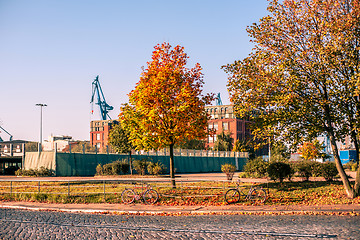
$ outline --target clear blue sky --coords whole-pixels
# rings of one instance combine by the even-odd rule
[[[197,61],[203,68],[205,84],[204,92],[220,92],[224,105],[229,103],[226,86],[228,77],[220,68],[221,66],[246,57],[253,47],[246,31],[247,27],[267,14],[267,0],[225,0],[221,1],[197,0],[172,1],[166,0],[121,1],[111,0],[97,1],[93,0],[0,0],[0,121],[3,127],[13,135],[15,139],[39,141],[40,110],[35,103],[44,103],[48,105],[43,112],[43,140],[50,135],[69,135],[78,140],[89,140],[90,121],[100,119],[99,114],[90,115],[91,82],[98,74],[107,102],[115,108],[110,114],[113,119],[117,118],[121,104],[127,102],[127,95],[139,80],[141,69],[151,58],[154,45],[167,41],[172,45],[182,45],[190,58],[187,66],[192,68]],[[8,136],[2,132],[0,136],[7,141]]]

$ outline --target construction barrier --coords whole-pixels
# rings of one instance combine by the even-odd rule
[[[94,176],[96,172],[96,166],[99,164],[103,165],[105,164],[124,159],[129,160],[129,155],[125,154],[105,154],[83,153],[72,153],[50,152],[43,152],[39,153],[35,152],[27,152],[25,155],[24,168],[27,169],[33,168],[33,170],[42,166],[53,170],[56,174],[56,176]],[[174,156],[174,166],[176,170],[176,173],[196,173],[217,172],[221,172],[221,165],[228,163],[235,165],[237,169],[241,171],[247,159],[245,155],[241,157],[220,155],[213,154],[206,156],[190,156],[188,155]],[[169,171],[169,155],[162,155],[136,154],[131,156],[133,160],[144,159],[154,162],[159,162],[166,166],[168,173]]]

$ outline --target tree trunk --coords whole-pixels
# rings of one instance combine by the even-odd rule
[[[174,144],[170,144],[170,175],[172,188],[176,188],[175,176],[174,165],[174,157],[173,150]]]
[[[356,160],[358,167],[359,165],[359,147],[357,135],[357,131],[356,133],[353,129],[351,132],[351,137],[355,147],[356,153],[355,162]],[[357,168],[355,181],[354,188],[354,197],[356,197],[360,195],[360,168]],[[351,126],[352,128],[352,125]]]
[[[358,168],[357,168],[355,181],[354,190],[355,196],[353,197],[356,197],[360,195],[360,171],[359,162],[358,164]]]
[[[132,176],[133,172],[132,163],[132,159],[131,150],[129,152],[129,163],[130,173]]]
[[[333,133],[329,133],[329,136],[332,149],[335,162],[337,169],[342,181],[348,197],[350,198],[354,198],[355,196],[354,189],[351,187],[350,182],[345,172],[341,162],[340,159],[337,146],[336,143]]]

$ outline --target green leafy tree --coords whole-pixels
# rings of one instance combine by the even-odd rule
[[[134,90],[129,93],[129,104],[125,104],[121,109],[120,118],[123,125],[129,132],[129,138],[136,149],[156,149],[165,147],[169,147],[170,151],[170,175],[173,188],[176,188],[174,170],[174,158],[173,151],[174,145],[186,139],[203,139],[207,137],[206,127],[207,127],[208,116],[205,110],[205,105],[209,104],[213,98],[213,94],[202,95],[202,88],[204,83],[200,65],[197,63],[194,67],[190,69],[186,67],[188,57],[183,47],[179,46],[173,47],[169,43],[165,43],[155,46],[152,56],[152,60],[147,63],[147,68],[143,70],[140,80],[136,85]]]
[[[275,141],[275,142],[271,144],[271,157],[270,161],[287,161],[289,158],[290,160],[290,152],[288,148],[283,141]]]
[[[187,138],[185,139],[179,143],[175,145],[175,148],[187,149],[204,150],[205,148],[205,140],[199,139],[187,139]]]
[[[109,144],[119,153],[128,153],[129,155],[130,171],[132,175],[132,163],[131,152],[134,147],[129,139],[130,135],[128,131],[119,123],[119,124],[114,125],[109,134]]]
[[[249,156],[249,159],[254,159],[255,157],[255,153],[253,141],[252,141],[249,139],[241,140],[239,139],[235,141],[234,146],[232,151],[237,152],[248,152]]]
[[[294,145],[324,134],[329,137],[337,169],[343,183],[348,196],[352,198],[360,194],[360,171],[358,170],[354,188],[350,183],[341,163],[336,142],[342,139],[346,135],[350,135],[358,151],[358,130],[360,126],[360,104],[359,97],[360,75],[359,33],[360,25],[360,0],[285,0],[281,3],[275,0],[271,0],[268,7],[269,15],[262,18],[258,24],[254,24],[247,29],[255,45],[253,52],[245,59],[222,67],[229,75],[228,89],[232,100],[236,105],[235,109],[240,116],[250,116],[253,121],[254,133],[258,139],[267,139],[270,135],[290,141]]]
[[[213,149],[216,151],[231,151],[233,148],[233,139],[230,134],[230,133],[221,132],[217,137],[216,141],[215,141]]]
[[[85,141],[80,141],[76,142],[71,142],[61,151],[65,152],[69,152],[71,147],[71,152],[79,153],[84,152],[91,152],[95,151],[95,149],[89,142]]]

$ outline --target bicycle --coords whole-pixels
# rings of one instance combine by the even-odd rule
[[[151,188],[152,187],[148,184],[147,183],[145,187],[141,186],[137,187],[135,185],[132,189],[130,188],[125,188],[121,194],[121,198],[123,203],[130,204],[137,200],[137,201],[141,199],[147,204],[153,204],[157,202],[159,198],[159,195],[157,191]],[[141,192],[136,190],[141,188]]]
[[[254,203],[263,203],[265,202],[267,198],[267,194],[265,190],[261,187],[254,186],[254,184],[252,184],[247,194],[244,193],[241,188],[246,188],[240,186],[240,181],[239,179],[236,183],[237,187],[229,189],[225,194],[225,201],[230,204],[231,203],[235,203],[240,201],[240,198],[243,202],[245,200],[249,200]]]

